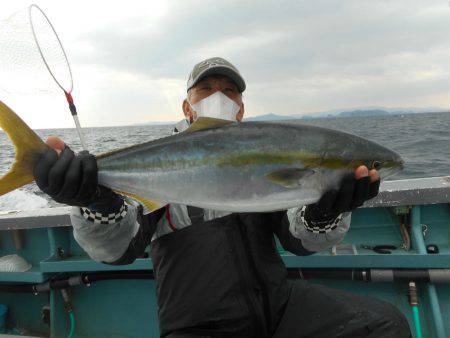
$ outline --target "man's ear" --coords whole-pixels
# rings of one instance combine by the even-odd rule
[[[236,116],[236,120],[239,122],[241,122],[243,118],[244,114],[244,104],[242,101],[241,106],[241,107],[239,111]]]
[[[183,112],[186,118],[189,122],[189,123],[193,123],[194,120],[196,120],[197,116],[196,112],[193,110],[187,99],[184,99],[182,106]]]
[[[189,109],[191,108],[187,100],[188,99],[184,99],[182,105],[182,109],[184,114],[187,119],[189,119],[189,118],[192,114],[191,110]]]

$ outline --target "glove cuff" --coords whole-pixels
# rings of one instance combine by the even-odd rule
[[[81,206],[80,211],[81,215],[88,221],[92,222],[96,224],[113,224],[122,220],[126,215],[128,211],[128,207],[126,203],[122,203],[122,205],[117,212],[108,213],[95,211]]]
[[[308,231],[319,234],[324,233],[328,233],[337,227],[341,220],[342,220],[343,214],[340,214],[336,216],[329,217],[317,220],[312,220],[311,217],[308,217],[308,213],[310,206],[306,205],[300,209],[300,217],[303,224]]]
[[[116,213],[124,205],[124,201],[121,195],[117,194],[110,189],[103,186],[99,185],[95,194],[94,201],[84,207],[86,207],[92,211],[97,212],[104,214]]]

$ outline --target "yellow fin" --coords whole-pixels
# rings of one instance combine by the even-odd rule
[[[184,132],[193,132],[207,129],[216,128],[231,124],[236,122],[221,119],[206,117],[199,117],[195,122],[190,125],[190,127]]]
[[[150,200],[134,194],[114,189],[115,192],[129,197],[139,202],[147,208],[149,212],[152,212],[161,208],[165,206],[167,203],[156,201]]]
[[[0,101],[0,126],[6,133],[13,143],[15,150],[15,156],[13,164],[9,171],[0,179],[0,196],[5,194],[29,183],[33,182],[33,168],[38,159],[40,154],[44,153],[48,147],[25,123],[22,119],[15,114],[10,108]]]
[[[300,180],[308,177],[309,176],[314,174],[314,170],[306,168],[286,168],[271,172],[265,175],[267,179],[273,183],[283,186],[287,188],[293,188],[297,187],[301,184]]]

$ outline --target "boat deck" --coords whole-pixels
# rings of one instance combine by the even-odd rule
[[[308,278],[313,282],[387,300],[395,305],[406,315],[414,331],[412,311],[407,298],[409,280],[418,284],[419,307],[424,337],[450,337],[450,177],[431,178],[383,182],[378,197],[353,213],[351,228],[344,241],[335,251],[330,250],[306,257],[298,257],[278,248],[292,278]],[[30,271],[19,273],[0,272],[0,303],[9,307],[7,322],[8,333],[19,332],[23,335],[58,338],[67,336],[70,323],[65,309],[59,283],[54,280],[68,280],[76,324],[74,337],[158,337],[155,284],[152,274],[152,264],[150,258],[139,258],[132,265],[112,266],[92,261],[77,244],[72,235],[68,207],[28,211],[14,211],[0,215],[0,256],[17,253],[33,265]],[[393,245],[398,248],[389,254],[380,254],[361,246]],[[427,253],[426,248],[428,244],[436,244],[440,250],[438,254]],[[19,285],[20,293],[10,288]],[[30,291],[33,285],[36,292]]]

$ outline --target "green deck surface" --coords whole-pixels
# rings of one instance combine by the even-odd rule
[[[420,230],[413,239],[411,251],[397,249],[390,255],[381,255],[365,249],[361,249],[360,245],[392,244],[398,246],[402,244],[398,221],[391,208],[372,208],[360,209],[353,213],[351,229],[343,242],[355,244],[358,251],[357,255],[334,256],[328,251],[306,257],[295,256],[280,249],[283,259],[288,267],[349,268],[450,268],[450,206],[446,204],[415,206],[413,212],[412,227],[416,229],[426,223],[428,230],[423,239]],[[77,286],[70,289],[76,321],[75,337],[117,338],[158,337],[157,315],[154,280],[112,280],[93,283],[90,287]],[[24,246],[20,251],[14,248],[10,231],[1,231],[0,255],[17,253],[34,265],[30,271],[22,273],[0,273],[0,283],[16,282],[39,283],[62,273],[131,270],[151,270],[151,259],[139,259],[129,266],[112,266],[94,262],[86,255],[73,238],[70,227],[26,230]],[[23,334],[59,338],[67,336],[69,320],[63,307],[61,294],[58,290],[49,293],[25,294],[0,292],[0,303],[9,307],[8,324],[20,330]],[[425,337],[450,337],[450,284],[431,286],[426,283],[419,283],[420,313]],[[381,298],[396,305],[412,324],[412,312],[408,304],[406,283],[371,283],[331,280],[313,280],[315,282],[361,294]],[[438,255],[423,253],[425,244],[438,244],[440,251]],[[50,310],[50,325],[41,321],[42,309],[47,306]],[[62,248],[63,256],[57,254]]]

